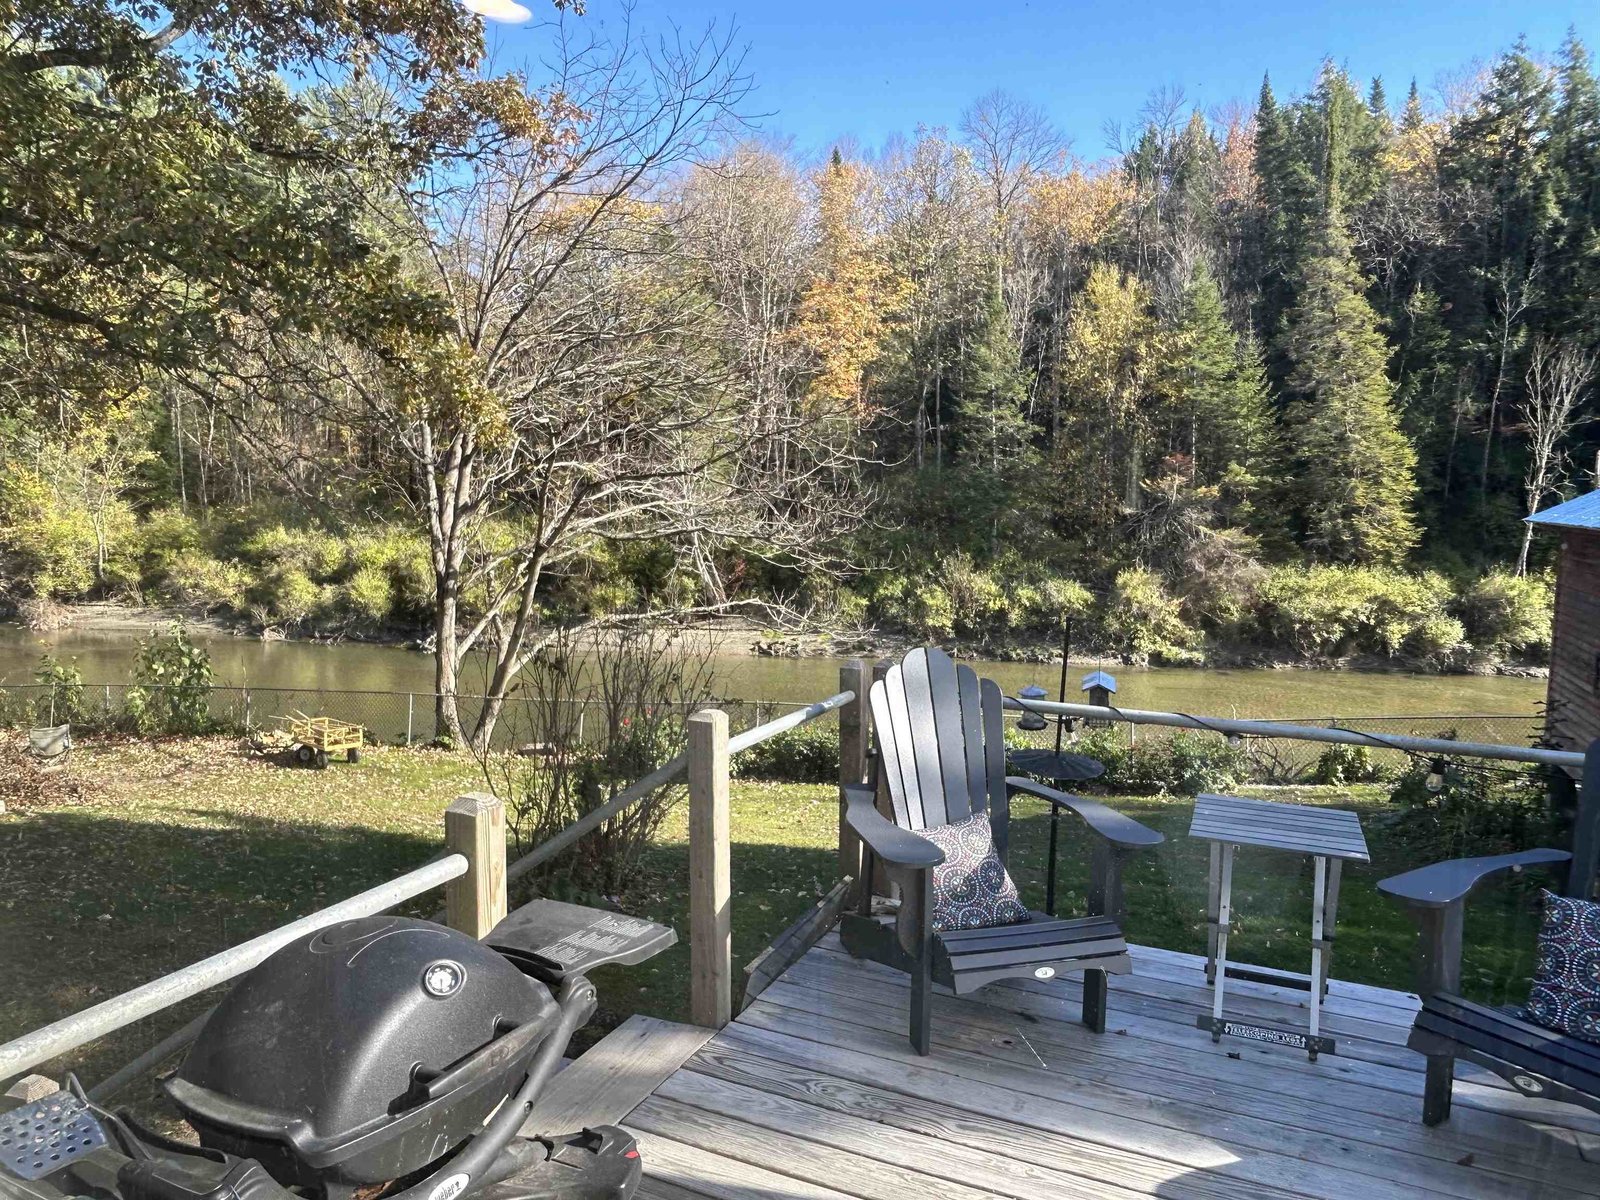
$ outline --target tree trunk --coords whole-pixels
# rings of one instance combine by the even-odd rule
[[[458,746],[464,741],[458,704],[457,600],[455,594],[454,572],[450,571],[436,581],[436,600],[434,618],[435,652],[435,737],[448,737]]]

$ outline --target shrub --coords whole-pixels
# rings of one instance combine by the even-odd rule
[[[393,617],[413,621],[425,620],[431,613],[434,590],[434,579],[429,548],[424,538],[394,527],[380,527],[353,533],[349,540],[349,553],[357,574],[369,570],[381,572],[390,582],[390,613]]]
[[[1499,569],[1486,574],[1465,590],[1455,608],[1464,626],[1465,637],[1476,647],[1500,656],[1516,653],[1546,656],[1550,647],[1554,600],[1553,582],[1548,575],[1515,576],[1507,570]]]
[[[319,609],[323,600],[322,590],[303,569],[292,565],[275,570],[259,582],[251,592],[269,620],[288,625],[297,625],[305,621]]]
[[[240,563],[214,559],[198,550],[187,550],[178,554],[168,566],[158,592],[169,602],[205,613],[217,610],[243,611],[252,576],[250,571]]]
[[[1313,783],[1329,786],[1343,786],[1355,783],[1370,782],[1380,777],[1381,771],[1367,746],[1332,744],[1320,755],[1312,771],[1311,778]]]
[[[1445,760],[1442,787],[1435,793],[1425,785],[1433,763],[1416,762],[1398,778],[1390,799],[1401,810],[1395,831],[1414,848],[1411,857],[1416,861],[1505,853],[1541,845],[1560,844],[1559,819],[1550,793],[1549,778],[1544,769],[1532,767],[1476,767]]]
[[[209,692],[213,676],[208,652],[192,642],[184,625],[175,621],[165,633],[142,640],[133,673],[135,683],[127,691],[126,702],[129,715],[138,730],[144,733],[194,734],[205,732],[212,724],[209,713]]]
[[[955,614],[947,591],[938,583],[925,579],[886,574],[877,581],[871,600],[871,606],[880,622],[889,627],[903,630],[921,639],[936,641],[946,639],[954,632]]]
[[[33,472],[13,466],[0,474],[0,582],[20,583],[23,593],[43,598],[84,594],[94,585],[97,556],[97,541],[88,512],[62,501],[45,480]]]
[[[837,729],[814,723],[781,733],[735,756],[732,761],[732,773],[739,778],[775,780],[802,783],[832,783],[839,778],[839,750]]]
[[[371,566],[360,568],[343,586],[344,599],[349,608],[361,618],[373,624],[380,624],[388,619],[394,604],[394,590],[389,577],[384,571]]]
[[[1105,619],[1106,630],[1120,650],[1136,662],[1193,662],[1202,657],[1194,650],[1199,634],[1182,620],[1180,603],[1168,594],[1159,576],[1145,569],[1129,569],[1119,574],[1107,603]]]
[[[1260,587],[1259,600],[1264,631],[1306,656],[1327,657],[1363,652],[1396,656],[1404,650],[1416,656],[1438,660],[1455,653],[1465,641],[1464,632],[1447,611],[1452,596],[1447,582],[1437,574],[1414,575],[1376,568],[1337,566],[1285,567],[1270,571]]]
[[[41,687],[48,690],[37,698],[35,719],[43,723],[56,724],[84,724],[89,711],[85,701],[84,685],[81,672],[75,664],[62,662],[47,653],[42,655],[34,674],[35,680]]]
[[[195,519],[180,509],[163,507],[144,516],[131,540],[131,549],[138,562],[142,578],[148,582],[160,582],[180,560],[199,555],[202,547],[201,529]]]
[[[1168,738],[1150,737],[1130,746],[1119,765],[1115,786],[1125,791],[1170,793],[1186,795],[1230,790],[1245,782],[1251,773],[1249,759],[1243,749],[1230,746],[1219,736],[1201,733],[1179,732]]]
[[[939,582],[944,590],[955,631],[970,637],[985,637],[997,623],[1004,624],[1005,593],[989,573],[977,567],[969,556],[963,553],[946,556],[939,562]]]
[[[341,540],[320,530],[303,528],[291,529],[279,524],[258,530],[246,539],[241,549],[244,557],[268,568],[275,566],[287,570],[297,570],[312,579],[323,580],[338,574],[346,563],[346,546]]]
[[[1207,791],[1228,791],[1247,781],[1251,773],[1250,759],[1242,748],[1232,747],[1214,733],[1178,732],[1169,737],[1149,736],[1131,745],[1119,726],[1086,731],[1072,744],[1071,751],[1099,760],[1107,769],[1098,782],[1111,791],[1137,794],[1166,793],[1194,795]]]

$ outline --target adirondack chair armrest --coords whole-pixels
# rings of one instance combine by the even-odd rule
[[[1381,891],[1413,908],[1436,909],[1464,900],[1477,884],[1503,870],[1519,871],[1528,866],[1545,865],[1569,861],[1571,856],[1567,851],[1541,848],[1509,854],[1441,861],[1384,879],[1375,886]]]
[[[1379,890],[1405,904],[1420,933],[1416,962],[1416,991],[1425,998],[1436,993],[1459,993],[1466,898],[1478,883],[1499,872],[1568,861],[1571,855],[1564,851],[1543,848],[1509,854],[1443,861],[1384,879],[1377,884]]]
[[[914,869],[926,869],[944,863],[945,853],[931,842],[910,830],[904,829],[887,819],[875,807],[875,791],[867,786],[846,784],[844,788],[846,803],[846,818],[849,824],[877,856],[891,865]]]
[[[1022,792],[1044,800],[1056,807],[1071,811],[1081,818],[1092,832],[1119,850],[1134,850],[1158,845],[1165,841],[1165,835],[1092,799],[1063,792],[1027,777],[1006,777],[1008,793]]]

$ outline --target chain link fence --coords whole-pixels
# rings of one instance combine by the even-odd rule
[[[239,733],[277,727],[279,719],[296,713],[330,717],[364,726],[373,742],[401,745],[428,743],[436,736],[435,697],[433,693],[214,686],[205,689],[210,716],[217,729]],[[135,685],[124,683],[86,683],[77,687],[34,683],[0,687],[0,726],[20,727],[69,723],[82,729],[132,728],[127,694]],[[1535,745],[1543,731],[1543,716],[1532,714],[1449,714],[1351,717],[1329,716],[1280,718],[1284,723],[1355,730],[1380,736],[1392,734],[1511,745]],[[1240,745],[1254,765],[1253,775],[1264,781],[1289,782],[1310,777],[1326,746],[1299,740],[1251,736]],[[495,743],[504,749],[545,740],[537,726],[544,708],[539,701],[510,697],[496,727]],[[728,712],[733,730],[747,728],[805,706],[801,702],[736,699],[713,701]],[[592,727],[583,737],[603,744],[605,711],[599,700],[573,700]],[[1178,730],[1117,723],[1129,743],[1172,737]],[[1043,747],[1055,744],[1053,727],[1031,733],[1014,729],[1009,736],[1017,743]],[[484,698],[468,695],[458,698],[462,721],[469,729],[476,720]],[[1372,750],[1375,761],[1384,766],[1404,766],[1404,752]]]
[[[434,693],[215,686],[203,689],[212,723],[219,731],[241,733],[274,728],[292,714],[329,717],[363,726],[372,742],[400,745],[425,744],[437,736]],[[133,728],[129,692],[139,686],[127,683],[85,683],[79,686],[37,683],[0,686],[0,727],[16,728],[68,724],[87,730]],[[537,727],[543,703],[514,697],[507,700],[496,727],[495,744],[505,747],[546,740]],[[722,699],[711,701],[729,713],[732,729],[744,729],[806,706],[803,702]],[[600,700],[572,700],[579,708],[580,736],[597,744],[604,742],[605,708]],[[457,699],[462,723],[469,729],[475,724],[485,698],[465,694]],[[159,691],[159,687],[143,687],[145,693]]]
[[[1387,734],[1528,747],[1539,742],[1545,725],[1541,714],[1451,714],[1343,717],[1335,716],[1254,718],[1295,725],[1345,729],[1382,737]],[[1251,762],[1251,777],[1259,782],[1290,783],[1307,780],[1314,774],[1318,761],[1329,749],[1328,745],[1296,739],[1251,736],[1239,740],[1238,746]],[[1072,723],[1078,731],[1110,725],[1129,746],[1181,736],[1205,738],[1212,734],[1127,722],[1095,722],[1079,719]],[[1053,749],[1056,735],[1053,724],[1039,731],[1021,730],[1013,716],[1007,737],[1016,744]],[[1377,767],[1400,769],[1406,765],[1407,751],[1372,749],[1368,752]],[[1074,740],[1064,736],[1062,748],[1071,750]]]

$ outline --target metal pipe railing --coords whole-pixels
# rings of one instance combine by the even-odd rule
[[[1022,701],[1007,696],[1004,706],[1017,711],[1034,711],[1045,715],[1190,729],[1244,737],[1277,738],[1354,745],[1428,755],[1474,757],[1532,763],[1580,769],[1586,764],[1584,753],[1393,734],[1371,734],[1355,730],[1309,726],[1269,721],[1189,715],[1181,713],[1037,700]]]
[[[687,769],[688,757],[687,752],[673,758],[512,863],[507,868],[507,881],[516,879],[566,850],[605,822],[617,816],[652,792],[682,776]],[[853,692],[845,691],[730,737],[728,745],[730,755],[746,750],[781,733],[808,723],[847,704],[855,698]]]
[[[729,754],[733,755],[766,741],[779,734],[806,724],[840,708],[856,699],[853,691],[846,690],[730,737],[728,743]]]
[[[373,915],[467,873],[469,863],[463,855],[451,854],[426,864],[402,876],[95,1005],[0,1046],[0,1079],[7,1078],[247,972],[279,949],[305,935],[346,920]]]

